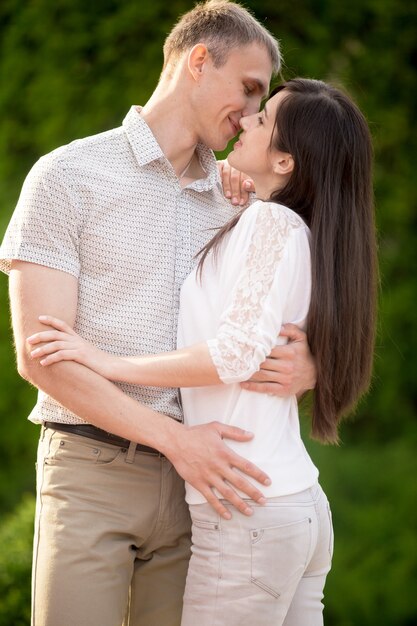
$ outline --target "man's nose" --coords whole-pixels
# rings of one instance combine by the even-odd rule
[[[251,116],[258,113],[261,105],[261,97],[251,97],[244,108],[242,112],[243,116],[248,117],[246,116]]]

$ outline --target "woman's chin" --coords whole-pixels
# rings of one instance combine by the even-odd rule
[[[233,148],[233,151],[229,153],[228,157],[227,155],[227,160],[230,166],[236,169],[240,170],[239,163],[240,160],[239,160],[238,156],[234,150]]]

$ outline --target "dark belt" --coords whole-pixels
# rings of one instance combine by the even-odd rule
[[[118,436],[101,429],[93,425],[87,424],[72,424],[60,423],[45,421],[43,424],[45,428],[55,430],[61,432],[67,432],[96,440],[123,448],[128,449],[131,443],[129,440]],[[164,457],[162,453],[151,447],[139,443],[135,445],[137,451]]]

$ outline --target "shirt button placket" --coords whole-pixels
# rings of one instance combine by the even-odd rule
[[[174,293],[173,295],[174,317],[173,322],[174,326],[173,331],[173,348],[176,349],[176,343],[178,316],[180,299],[180,292],[182,284],[191,270],[192,261],[191,256],[191,223],[190,204],[187,190],[182,190],[177,197],[176,227],[175,264]]]

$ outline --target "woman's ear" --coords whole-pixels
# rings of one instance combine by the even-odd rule
[[[273,160],[273,170],[275,174],[282,175],[286,175],[291,174],[294,168],[294,160],[291,154],[282,152],[277,152]]]
[[[198,81],[204,70],[205,65],[209,57],[209,53],[206,44],[200,43],[194,46],[190,51],[188,55],[188,69],[194,80]]]

